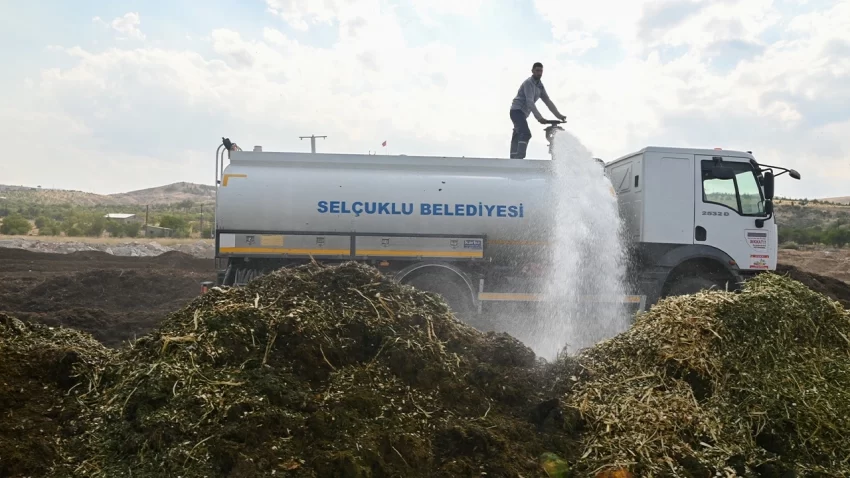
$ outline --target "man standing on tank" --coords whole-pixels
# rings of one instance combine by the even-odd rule
[[[532,75],[520,85],[518,92],[511,105],[510,116],[514,126],[511,142],[511,149],[510,158],[515,159],[524,159],[529,141],[532,136],[527,121],[529,114],[533,113],[536,119],[542,124],[548,124],[534,105],[538,99],[542,99],[552,113],[563,122],[567,118],[559,112],[549,97],[541,81],[544,66],[539,62],[535,62],[532,68]]]

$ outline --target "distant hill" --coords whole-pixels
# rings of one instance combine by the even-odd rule
[[[65,204],[69,204],[77,206],[93,206],[109,203],[109,197],[92,193],[71,190],[49,189],[15,186],[0,185],[0,200],[8,200],[16,202],[21,202],[29,204],[42,204],[46,205]]]
[[[850,196],[844,196],[842,197],[825,198],[819,200],[821,201],[848,205],[850,205]]]
[[[850,224],[850,207],[837,202],[833,198],[833,204],[824,204],[825,198],[816,203],[803,200],[778,200],[775,207],[775,215],[777,223],[780,227],[800,228],[804,229],[813,228],[826,228],[834,224]]]
[[[67,204],[78,206],[136,206],[172,204],[189,201],[199,204],[204,203],[214,203],[215,191],[214,186],[184,182],[179,182],[157,187],[108,195],[103,195],[73,190],[49,189],[44,188],[0,185],[0,198],[44,205]]]
[[[119,201],[122,204],[135,204],[139,205],[152,204],[169,204],[187,201],[192,201],[198,203],[212,203],[215,199],[215,188],[210,185],[206,185],[184,182],[179,182],[163,186],[133,191],[125,193],[112,194],[106,197]]]

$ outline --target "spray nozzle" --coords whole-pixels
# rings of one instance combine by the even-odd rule
[[[547,120],[548,126],[544,129],[546,138],[549,143],[549,151],[551,155],[553,153],[553,149],[554,137],[557,131],[565,131],[560,125],[567,122],[566,121],[556,120]]]

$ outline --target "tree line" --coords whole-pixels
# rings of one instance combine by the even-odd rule
[[[37,227],[39,236],[55,236],[63,234],[70,237],[99,237],[107,233],[113,237],[139,237],[142,233],[146,211],[144,206],[121,207],[93,206],[89,207],[66,205],[50,205],[17,203],[6,201],[0,204],[0,216],[3,220],[0,230],[0,234],[11,235],[28,235]],[[213,220],[213,207],[204,206],[203,220],[201,220],[200,206],[188,201],[173,204],[151,206],[148,211],[148,224],[171,229],[173,237],[183,238],[190,237],[192,233],[199,233],[201,237],[210,237]],[[106,214],[116,212],[135,214],[143,221],[119,221],[106,218]]]
[[[780,244],[814,245],[818,244],[830,246],[843,247],[850,243],[850,226],[839,220],[826,227],[818,227],[801,228],[782,226],[778,227],[779,240]]]

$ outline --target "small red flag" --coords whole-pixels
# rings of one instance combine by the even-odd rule
[[[382,144],[383,148],[384,147],[387,145],[387,141],[385,140]]]

